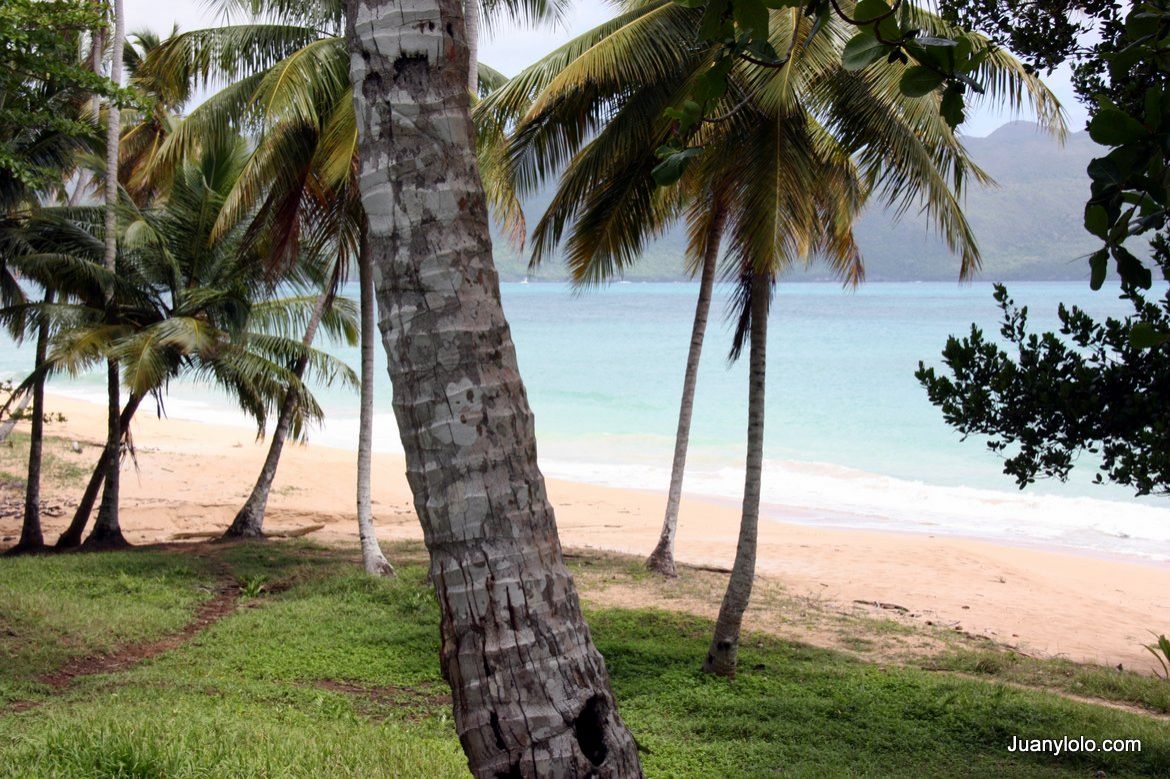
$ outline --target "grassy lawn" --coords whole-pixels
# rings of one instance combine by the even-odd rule
[[[437,665],[437,611],[417,546],[399,546],[390,551],[401,572],[393,582],[364,577],[350,554],[295,542],[142,552],[0,561],[0,775],[82,777],[464,776],[467,772],[450,717],[449,695]],[[1049,669],[1002,665],[953,653],[934,670],[868,662],[844,652],[817,649],[766,635],[753,635],[743,649],[740,677],[729,683],[697,672],[711,630],[708,620],[672,611],[590,608],[589,623],[610,668],[624,717],[647,752],[642,757],[649,776],[1019,776],[1023,777],[1166,776],[1170,760],[1170,726],[1164,719],[1070,700],[1022,685],[1054,687]],[[226,583],[242,596],[237,609],[167,651],[111,673],[80,675],[63,685],[45,680],[80,658],[175,633]],[[1141,753],[1046,756],[1008,753],[1011,737],[1140,738]],[[1156,689],[1134,691],[1127,682],[1114,697],[1147,699]],[[619,563],[608,575],[625,576]]]

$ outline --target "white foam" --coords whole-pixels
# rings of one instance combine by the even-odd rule
[[[767,460],[764,467],[762,500],[767,517],[805,524],[944,534],[1135,556],[1156,561],[1170,561],[1170,508],[1133,502],[933,485],[822,463]],[[669,482],[668,468],[624,463],[590,463],[553,460],[541,463],[547,474],[564,479],[627,488],[665,490]],[[743,494],[744,472],[741,468],[688,469],[684,486],[688,495],[738,501]]]
[[[1039,545],[1137,557],[1157,561],[1170,561],[1170,508],[1145,503],[930,484],[825,463],[767,459],[764,468],[762,501],[766,517],[805,524],[975,537],[1019,545]],[[670,440],[604,435],[585,441],[542,438],[541,465],[546,475],[571,481],[626,488],[665,491],[669,482]],[[722,453],[695,447],[684,488],[688,495],[738,502],[743,492],[744,469],[719,465],[727,461]],[[172,387],[165,407],[172,418],[254,429],[254,423],[213,391],[185,384]],[[308,439],[316,444],[356,450],[358,419],[352,407],[328,408],[325,426],[311,430]],[[401,454],[402,450],[394,414],[375,414],[374,451]],[[52,386],[53,393],[104,404],[100,385],[76,385]]]

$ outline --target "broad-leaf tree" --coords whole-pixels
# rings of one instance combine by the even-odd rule
[[[1152,0],[1123,9],[1111,3],[1093,7],[1091,18],[1103,33],[1100,41],[1087,49],[1050,44],[1041,33],[1060,5],[1027,19],[1032,55],[1047,66],[1068,59],[1075,65],[1082,97],[1094,96],[1088,132],[1109,151],[1087,167],[1092,183],[1084,213],[1086,229],[1103,243],[1089,258],[1090,283],[1095,290],[1102,287],[1112,266],[1121,280],[1122,296],[1133,306],[1130,316],[1098,322],[1078,307],[1060,306],[1060,331],[1034,334],[1027,330],[1027,309],[1017,307],[1002,286],[995,293],[1004,315],[1000,333],[1008,349],[973,325],[968,337],[949,339],[942,356],[947,372],[920,365],[917,376],[948,423],[964,434],[985,436],[988,447],[1005,458],[1004,470],[1022,488],[1042,477],[1066,478],[1082,453],[1098,470],[1096,480],[1118,482],[1140,494],[1168,491],[1170,436],[1162,406],[1170,370],[1170,326],[1166,293],[1150,294],[1155,272],[1167,279],[1167,180],[1170,170],[1170,61],[1164,45],[1170,33],[1170,3]],[[970,18],[996,30],[1002,17],[992,12]],[[1142,239],[1150,242],[1152,263],[1143,261],[1133,251]]]

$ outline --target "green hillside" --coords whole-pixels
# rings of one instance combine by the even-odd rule
[[[985,261],[979,278],[986,280],[1063,280],[1088,279],[1086,255],[1093,247],[1093,240],[1081,226],[1081,215],[1090,185],[1085,166],[1100,151],[1084,131],[1070,135],[1063,146],[1028,122],[1013,122],[984,138],[970,138],[965,141],[975,160],[997,180],[998,188],[970,190],[966,200],[966,212],[979,240]],[[874,208],[861,219],[856,232],[866,263],[869,281],[951,280],[958,277],[958,263],[918,213],[911,212],[898,221],[882,208]],[[626,276],[631,280],[672,280],[682,278],[680,258],[685,246],[684,230],[676,229],[648,248],[642,262]],[[516,280],[529,276],[546,281],[566,278],[562,264],[552,263],[531,274],[526,269],[526,257],[497,237],[496,258],[503,279]],[[551,188],[526,202],[526,212],[532,224],[538,219],[551,196]],[[822,267],[793,274],[794,280],[823,280],[831,278]]]

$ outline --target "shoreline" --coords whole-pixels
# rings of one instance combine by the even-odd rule
[[[1072,550],[1015,546],[996,541],[896,529],[880,530],[820,526],[770,519],[760,525],[759,574],[781,583],[791,594],[856,609],[855,602],[898,604],[914,614],[917,621],[983,636],[1028,653],[1147,670],[1153,662],[1143,647],[1152,632],[1170,633],[1170,566],[1149,560],[1104,557]],[[250,490],[267,446],[254,440],[253,430],[178,419],[158,419],[147,406],[133,423],[139,471],[128,463],[123,483],[123,527],[132,543],[168,542],[178,533],[223,531]],[[287,447],[271,498],[267,526],[270,530],[325,525],[313,538],[352,544],[357,536],[354,508],[355,457],[351,451],[310,444]],[[563,545],[645,556],[656,542],[662,519],[663,494],[657,490],[616,488],[550,478],[547,483]],[[730,500],[684,497],[679,522],[678,558],[680,563],[728,568],[734,556],[740,509]],[[375,512],[380,540],[422,539],[399,455],[375,453]],[[46,436],[83,443],[79,454],[63,443],[51,455],[88,476],[104,435],[104,407],[53,393],[52,408],[65,414],[67,423],[47,427]],[[46,483],[46,504],[68,507],[82,486]],[[0,539],[19,533],[19,517],[3,511]],[[68,522],[69,516],[48,516],[44,522],[50,538]],[[19,495],[4,489],[5,509]]]
[[[822,530],[831,529],[972,540],[1008,547],[1065,553],[1096,559],[1139,563],[1157,568],[1170,565],[1170,509],[1101,498],[935,484],[818,461],[765,461],[765,486],[806,475],[830,474],[829,482],[811,491],[804,487],[805,499],[821,494],[834,495],[834,489],[861,482],[883,482],[882,488],[864,487],[870,495],[900,495],[906,505],[853,505],[836,500],[824,505],[776,500],[765,494],[761,504],[761,519]],[[541,467],[547,481],[665,496],[670,472],[666,466],[646,474],[647,462],[621,464],[616,461],[575,461],[547,455],[549,448],[565,447],[564,442],[541,447]],[[254,437],[255,425],[240,413],[209,401],[183,396],[169,399],[166,408],[172,421],[210,425]],[[1152,510],[1165,515],[1167,532],[1155,539],[1137,535],[1149,526],[1112,532],[1084,525],[1086,516],[1109,517],[1109,511],[1140,512]],[[739,511],[743,473],[735,474],[733,492],[720,491],[725,485],[712,485],[709,472],[689,465],[684,491],[693,500]],[[1024,532],[1007,537],[1003,516],[938,515],[937,506],[946,506],[949,497],[960,501],[960,511],[972,509],[964,500],[1009,507],[1028,514]],[[358,419],[342,415],[324,427],[312,428],[308,445],[315,449],[354,453],[355,448],[339,443],[343,437],[356,440]],[[393,414],[378,414],[375,420],[375,454],[403,458]],[[1057,513],[1061,510],[1076,512],[1080,523],[1064,529],[1065,537],[1047,536],[1040,531],[1053,528],[1036,523],[1037,512]],[[88,390],[61,390],[50,387],[49,398],[104,407],[104,398]],[[391,446],[378,446],[388,440],[388,431],[393,438]],[[1138,551],[1144,541],[1149,551]],[[642,479],[628,475],[640,471]]]

